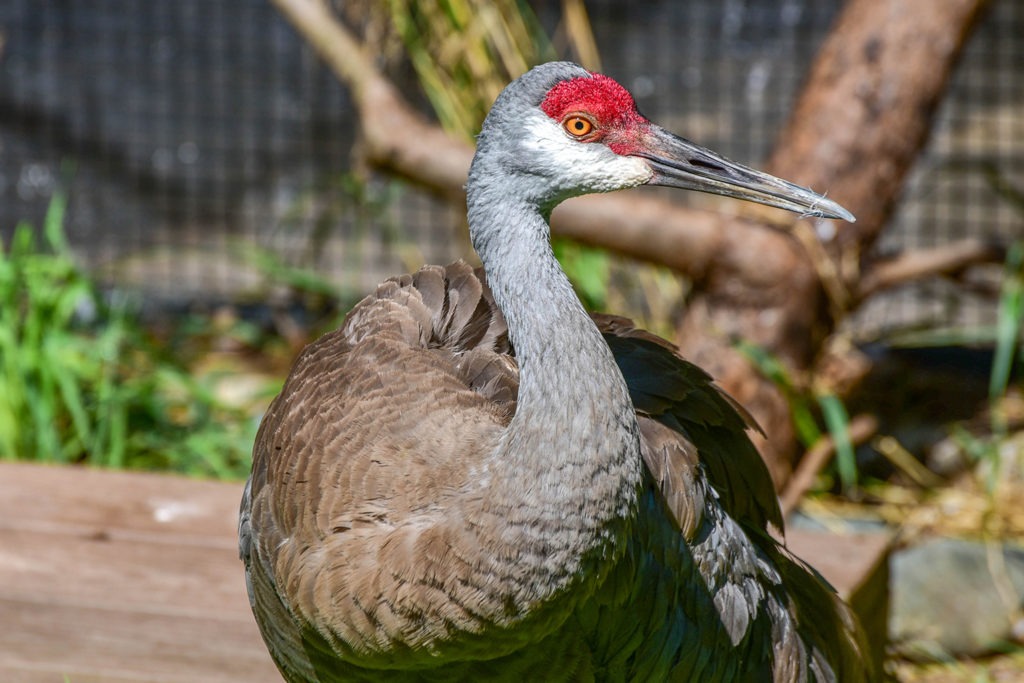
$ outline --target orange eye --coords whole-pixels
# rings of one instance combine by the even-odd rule
[[[574,115],[564,120],[563,127],[568,133],[575,137],[580,138],[585,136],[592,132],[594,125],[590,120],[582,116]]]

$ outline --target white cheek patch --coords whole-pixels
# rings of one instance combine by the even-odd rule
[[[618,155],[603,144],[576,141],[563,131],[558,123],[546,116],[541,115],[533,118],[528,125],[529,133],[521,143],[536,172],[549,178],[557,184],[566,188],[578,188],[578,193],[605,192],[637,186],[649,181],[654,173],[646,162],[636,157]]]
[[[616,174],[620,181],[628,183],[627,187],[632,187],[643,184],[649,181],[653,175],[653,171],[647,163],[638,157],[628,156],[624,156],[616,154],[606,147],[602,147],[616,160],[615,165],[617,167]]]

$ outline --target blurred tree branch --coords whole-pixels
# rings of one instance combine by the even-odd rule
[[[640,192],[579,198],[567,202],[554,211],[552,228],[557,234],[670,267],[694,280],[694,295],[677,330],[678,341],[689,358],[711,371],[768,429],[773,442],[762,445],[779,485],[788,477],[795,441],[785,397],[738,353],[732,341],[739,337],[768,350],[799,375],[812,368],[826,340],[841,317],[865,295],[918,276],[955,272],[990,254],[977,249],[966,255],[931,254],[931,259],[904,260],[901,267],[877,265],[866,284],[858,283],[864,255],[875,241],[899,195],[908,170],[925,142],[934,113],[961,48],[987,0],[849,0],[814,64],[804,90],[767,166],[771,172],[828,193],[859,216],[855,226],[835,226],[835,238],[822,241],[806,222],[796,231],[797,218],[772,209],[723,202],[725,213],[686,208]],[[372,165],[404,177],[459,202],[473,147],[448,135],[415,112],[382,73],[360,43],[322,0],[273,0],[350,91],[361,122],[363,158]]]
[[[845,314],[859,302],[857,278],[864,269],[865,258],[891,213],[912,164],[925,145],[935,112],[968,35],[987,4],[986,0],[848,0],[817,56],[793,112],[778,139],[767,167],[770,172],[827,193],[858,216],[857,224],[824,226],[809,240],[806,227],[792,232],[802,246],[800,256],[780,262],[781,249],[756,257],[741,250],[714,260],[704,286],[696,291],[679,328],[679,341],[690,358],[720,378],[772,433],[771,456],[778,485],[786,478],[795,440],[779,391],[742,368],[743,360],[728,341],[738,336],[770,350],[799,375],[813,368],[825,342]],[[750,268],[773,274],[770,283],[750,274]],[[928,270],[918,268],[913,275],[924,275]],[[829,240],[818,237],[835,231]]]
[[[925,278],[937,276],[956,277],[972,266],[989,263],[1002,263],[1006,257],[1006,246],[969,239],[951,243],[928,249],[919,249],[903,253],[891,259],[877,261],[867,268],[859,280],[857,294],[858,300],[864,300],[880,291]]]
[[[460,198],[473,152],[472,146],[447,134],[437,125],[429,123],[413,110],[377,68],[360,43],[339,20],[324,0],[274,0],[275,4],[350,91],[360,120],[364,156],[369,163],[405,177],[449,198]]]

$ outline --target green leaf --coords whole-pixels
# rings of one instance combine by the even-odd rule
[[[604,308],[607,299],[611,265],[610,258],[605,250],[580,244],[571,240],[554,240],[553,247],[554,253],[588,309],[597,310]]]
[[[1002,285],[997,313],[996,336],[996,346],[990,378],[989,391],[990,400],[998,400],[1005,393],[1011,374],[1014,356],[1018,345],[1024,309],[1024,242],[1018,241],[1013,244],[1008,252],[1005,265],[1005,273]]]
[[[835,447],[837,470],[843,490],[850,491],[857,486],[858,472],[855,454],[849,432],[849,416],[843,403],[837,396],[830,394],[825,394],[818,397],[818,403],[821,408],[823,417]]]

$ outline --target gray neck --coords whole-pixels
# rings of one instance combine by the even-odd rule
[[[642,470],[635,413],[623,377],[606,343],[583,307],[551,251],[547,219],[536,206],[501,191],[497,184],[476,188],[471,177],[468,193],[470,232],[485,269],[496,302],[506,319],[520,368],[520,385],[516,414],[490,458],[486,511],[501,518],[505,541],[515,544],[521,557],[533,557],[538,566],[529,568],[528,590],[560,591],[581,575],[604,576],[600,566],[584,569],[583,564],[603,562],[622,548],[636,503]]]

